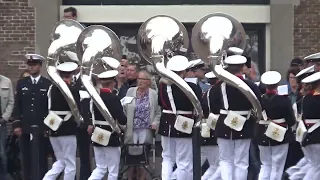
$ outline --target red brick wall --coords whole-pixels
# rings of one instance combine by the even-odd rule
[[[27,53],[35,53],[35,9],[28,6],[28,0],[0,0],[0,74],[4,75],[10,78],[14,84],[18,78],[21,72],[26,68],[24,56]]]
[[[320,52],[320,13],[319,15],[320,9],[320,0],[300,0],[300,5],[296,6],[294,9],[295,16],[294,21],[294,55],[296,56],[303,57],[310,54]]]

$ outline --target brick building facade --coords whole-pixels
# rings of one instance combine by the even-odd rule
[[[319,15],[320,8],[320,0],[301,0],[299,5],[294,8],[294,56],[302,57],[313,53],[320,52],[320,42],[319,44],[320,38],[320,13]]]
[[[25,69],[24,54],[29,53],[33,53],[36,51],[36,47],[35,43],[38,31],[36,29],[36,11],[31,4],[32,0],[0,0],[0,73],[10,78],[15,83],[23,69]],[[320,10],[320,0],[301,0],[299,5],[294,7],[294,56],[303,56],[320,51],[320,46],[319,41],[320,35],[319,28],[320,28],[318,19],[320,18],[319,12]],[[53,20],[59,18],[53,17]],[[44,4],[46,0],[42,0]],[[49,37],[49,33],[47,33],[47,37]],[[45,12],[45,9],[41,10]],[[58,7],[57,11],[59,11]]]
[[[24,59],[24,55],[27,53],[35,53],[35,12],[34,8],[29,6],[28,0],[1,0],[0,3],[0,73],[12,79],[13,83],[17,80],[20,74],[26,67]]]

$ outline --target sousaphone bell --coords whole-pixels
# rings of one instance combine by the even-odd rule
[[[95,76],[107,70],[116,69],[122,57],[122,53],[120,41],[117,35],[110,29],[104,26],[100,25],[93,25],[86,28],[80,35],[77,41],[77,47],[76,51],[79,59],[82,65],[80,73],[81,73],[81,80],[85,88],[89,94],[92,98],[94,103],[115,132],[120,133],[121,131],[116,122],[111,115],[92,82],[92,77],[96,78]]]
[[[195,52],[205,63],[209,65],[213,72],[219,79],[236,88],[240,90],[248,99],[251,103],[253,107],[252,113],[257,117],[259,121],[262,117],[262,109],[259,100],[249,86],[243,81],[227,71],[223,67],[223,60],[227,53],[230,48],[235,48],[240,49],[244,51],[246,47],[246,36],[245,31],[241,23],[231,16],[223,13],[214,13],[206,16],[202,18],[197,22],[192,31],[192,37],[191,41],[193,48]]]

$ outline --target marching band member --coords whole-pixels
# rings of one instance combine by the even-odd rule
[[[220,114],[216,125],[215,134],[217,138],[217,142],[219,146],[221,175],[223,180],[246,180],[247,178],[249,162],[249,149],[252,136],[253,138],[253,133],[255,121],[250,115],[250,110],[253,108],[250,102],[242,92],[234,87],[228,85],[224,82],[220,82],[211,88],[210,93],[210,98],[211,112],[214,114]],[[260,101],[261,95],[259,89],[253,82],[243,79],[242,72],[244,66],[247,60],[244,56],[238,55],[233,55],[226,58],[224,61],[227,65],[226,70],[243,80],[252,90],[256,95],[256,96]]]
[[[320,52],[316,53],[309,55],[304,58],[305,66],[305,67],[309,67],[313,65],[317,65],[315,67],[315,71],[319,71],[320,69]]]
[[[80,66],[79,66],[78,66],[76,70],[74,72],[73,78],[73,82],[78,89],[79,90],[80,98],[80,113],[84,120],[77,129],[77,147],[79,155],[80,161],[80,171],[79,176],[80,180],[87,180],[89,177],[91,173],[90,148],[91,140],[90,142],[90,137],[87,131],[88,127],[89,117],[90,112],[89,109],[90,100],[90,96],[82,84],[80,76]],[[67,51],[65,52],[66,56],[66,61],[72,61],[78,64],[79,65],[79,62],[77,55],[77,54],[71,51]]]
[[[221,177],[221,173],[220,168],[218,171],[219,163],[219,148],[217,143],[217,139],[215,136],[214,131],[216,123],[217,122],[213,119],[208,118],[210,114],[210,116],[218,116],[211,113],[210,96],[209,97],[210,93],[211,88],[204,94],[203,99],[203,104],[208,106],[204,106],[203,110],[204,112],[204,117],[207,119],[205,123],[202,124],[202,139],[201,154],[205,157],[201,159],[201,164],[204,164],[205,160],[208,159],[209,165],[209,167],[205,172],[201,178],[201,180],[213,180],[220,179]],[[217,79],[213,72],[210,72],[205,74],[205,76],[208,80],[211,86],[214,86],[218,81],[218,77]]]
[[[15,134],[20,137],[20,147],[22,158],[22,163],[23,175],[25,180],[31,180],[32,178],[31,171],[32,173],[32,166],[30,162],[32,162],[31,147],[30,134],[32,125],[38,125],[39,129],[39,165],[40,169],[39,176],[41,179],[44,176],[48,169],[47,154],[48,156],[48,138],[45,137],[45,128],[43,122],[48,113],[48,108],[47,103],[48,101],[47,92],[51,83],[48,79],[40,75],[42,62],[46,59],[40,55],[36,54],[26,54],[25,56],[27,60],[28,69],[30,73],[30,77],[26,77],[18,81],[16,88],[14,110],[12,115],[15,120],[12,125]]]
[[[92,115],[92,123],[95,127],[92,134],[92,138],[96,164],[96,167],[92,173],[88,180],[102,180],[108,171],[108,180],[117,180],[118,176],[120,160],[121,151],[120,146],[120,137],[118,133],[112,132],[112,128],[109,124],[104,118],[97,107],[91,99],[91,103],[90,107]],[[116,70],[110,70],[102,73],[98,75],[99,80],[102,87],[100,90],[100,94],[101,98],[105,104],[111,115],[120,125],[126,125],[127,119],[123,111],[123,109],[119,99],[116,94],[112,93],[112,91],[115,85],[115,78],[119,72]]]
[[[45,120],[45,124],[50,128],[49,133],[50,141],[55,155],[57,160],[52,166],[51,170],[48,171],[43,179],[44,180],[55,180],[63,170],[64,172],[64,180],[74,180],[76,173],[76,161],[77,139],[76,141],[77,124],[72,114],[69,106],[66,100],[61,92],[57,86],[53,85],[52,84],[48,92],[49,110],[50,111],[48,116]],[[57,69],[62,79],[66,83],[70,90],[78,106],[79,106],[80,102],[80,98],[79,91],[72,83],[72,75],[74,71],[79,66],[73,62],[65,62],[58,65]],[[49,125],[46,121],[47,118],[49,118]],[[54,116],[58,116],[57,118]]]
[[[302,121],[300,121],[297,130],[297,139],[299,139],[302,144],[303,150],[305,157],[310,165],[310,167],[305,175],[304,180],[316,180],[320,179],[320,156],[319,158],[320,144],[319,138],[320,132],[320,128],[319,130],[320,122],[319,108],[320,102],[320,72],[317,72],[303,79],[301,83],[306,83],[311,85],[311,91],[305,96],[303,100],[302,112]]]
[[[286,172],[289,176],[289,179],[292,180],[300,180],[304,178],[308,170],[309,168],[310,170],[310,165],[305,157],[303,157],[296,165],[291,167],[286,170]],[[300,101],[297,107],[300,108],[296,111],[298,111],[297,121],[299,122],[302,114],[303,100],[306,94],[310,93],[310,86],[311,85],[302,83],[303,88],[300,91],[303,96],[304,94],[304,96]],[[314,65],[312,65],[300,71],[296,76],[296,77],[300,82],[305,78],[313,74],[315,69]]]
[[[177,180],[191,180],[192,178],[193,161],[192,156],[192,128],[194,120],[193,119],[193,105],[187,97],[176,85],[171,83],[164,79],[160,79],[159,98],[159,105],[164,109],[160,119],[159,132],[161,136],[161,144],[163,149],[162,154],[163,161],[162,162],[162,180],[170,180],[175,161],[177,165]],[[182,56],[174,56],[167,62],[167,69],[171,70],[184,79],[186,74],[186,69],[192,65],[188,60],[188,59]],[[197,96],[200,101],[202,93],[200,87],[193,83],[187,83]]]
[[[280,180],[282,176],[288,152],[289,144],[293,139],[293,133],[291,128],[295,123],[295,118],[291,104],[290,100],[286,97],[277,94],[277,90],[278,84],[281,79],[281,74],[275,71],[269,71],[264,73],[261,77],[261,81],[266,87],[266,93],[262,97],[262,104],[265,110],[264,114],[265,118],[257,123],[255,131],[256,131],[255,138],[260,150],[260,159],[262,164],[261,169],[259,175],[259,180]]]
[[[82,84],[80,77],[80,66],[76,69],[76,73],[74,76],[74,82],[76,87],[78,88],[80,96],[80,112],[83,118],[84,118],[84,122],[81,123],[77,130],[77,143],[80,160],[80,174],[79,176],[80,180],[87,180],[89,177],[91,172],[90,143],[90,137],[87,131],[89,127],[90,128],[88,123],[89,121],[89,116],[90,112],[89,111],[90,97],[88,93]]]
[[[244,52],[244,50],[236,47],[232,47],[228,48],[227,52],[227,56],[236,55],[242,55],[246,57],[247,61],[243,67],[243,73],[244,79],[249,80],[250,80],[256,84],[257,84],[262,95],[263,94],[265,93],[265,87],[262,83],[258,82],[260,78],[260,75],[258,69],[257,64],[253,62],[251,62],[251,58],[250,56],[246,56],[243,54],[249,55],[249,51],[250,53],[252,47],[248,46],[248,51]],[[251,179],[255,180],[259,178],[258,177],[260,170],[261,163],[259,157],[259,149],[257,144],[253,141],[251,141],[251,144],[249,150],[249,159],[248,178]]]

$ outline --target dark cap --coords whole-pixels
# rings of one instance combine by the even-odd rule
[[[294,66],[299,66],[303,64],[303,60],[300,58],[295,58],[291,61],[290,65],[291,67]]]

